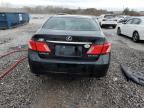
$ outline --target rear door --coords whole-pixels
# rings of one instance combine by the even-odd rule
[[[141,24],[141,19],[137,18],[133,18],[133,19],[132,23],[130,27],[130,31],[128,35],[128,36],[132,37],[135,30],[136,31],[138,32],[142,30],[141,29],[140,22]],[[139,35],[140,35],[140,34],[139,33]]]

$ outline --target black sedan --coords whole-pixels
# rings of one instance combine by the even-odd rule
[[[42,27],[31,39],[28,44],[29,48],[28,55],[30,68],[33,73],[38,74],[42,74],[47,73],[45,74],[62,75],[71,75],[82,76],[97,77],[101,77],[105,76],[108,70],[110,62],[110,53],[111,45],[107,40],[104,35],[96,19],[92,17],[88,16],[72,15],[56,15],[49,18]]]

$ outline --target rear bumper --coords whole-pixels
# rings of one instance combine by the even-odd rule
[[[117,22],[113,21],[114,22],[104,21],[100,23],[102,24],[100,25],[105,26],[116,26],[117,24]]]
[[[101,26],[115,26],[116,28],[117,24],[101,24]]]
[[[105,76],[107,72],[110,62],[110,54],[105,55],[101,55],[98,60],[90,62],[91,61],[79,61],[75,60],[69,61],[71,60],[67,61],[65,60],[43,59],[39,57],[38,53],[33,51],[29,50],[28,56],[29,60],[29,64],[32,71],[32,72],[35,71],[37,73],[42,74],[40,73],[55,74],[60,74],[75,75],[79,75],[86,76],[84,75],[88,76],[93,74],[94,75],[100,77]]]

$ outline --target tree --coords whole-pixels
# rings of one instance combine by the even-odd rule
[[[130,11],[129,8],[125,8],[123,12],[124,15],[129,15]]]

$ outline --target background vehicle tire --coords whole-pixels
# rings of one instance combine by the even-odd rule
[[[112,26],[113,29],[117,28],[115,27],[117,26]]]
[[[119,27],[117,30],[117,35],[120,36],[121,34],[121,29]]]
[[[139,40],[139,33],[138,32],[134,32],[132,38],[132,39],[134,42],[138,42]]]

